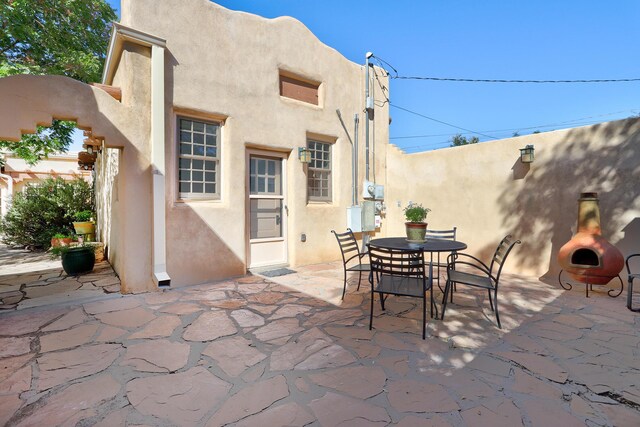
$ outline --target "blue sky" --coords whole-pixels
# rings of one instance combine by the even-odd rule
[[[363,63],[366,51],[370,51],[395,67],[400,75],[454,78],[559,80],[640,78],[640,57],[637,53],[637,42],[640,38],[640,1],[562,0],[515,1],[495,0],[399,0],[395,1],[327,0],[320,2],[293,0],[218,0],[219,5],[271,18],[284,15],[293,16],[303,23],[323,42],[337,50],[354,62]],[[450,138],[456,133],[473,134],[403,111],[400,107],[440,121],[478,132],[481,141],[509,137],[516,131],[523,135],[539,130],[544,131],[624,118],[640,113],[640,82],[588,84],[508,84],[419,81],[393,79],[390,83],[391,114],[394,121],[390,128],[391,142],[411,152],[448,147]],[[119,6],[119,0],[109,0],[113,6]]]

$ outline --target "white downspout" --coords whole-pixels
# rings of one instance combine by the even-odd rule
[[[170,286],[170,278],[166,270],[166,231],[165,194],[165,93],[164,70],[164,58],[165,48],[153,44],[151,48],[151,160],[153,195],[153,207],[152,211],[153,223],[153,251],[152,255],[153,269],[153,279],[157,286],[161,287]]]
[[[8,208],[8,202],[13,193],[13,179],[10,175],[4,174],[0,174],[0,178],[7,180],[8,188],[8,194],[4,196],[1,204],[0,217],[4,217],[7,212]]]

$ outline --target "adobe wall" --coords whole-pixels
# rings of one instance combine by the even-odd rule
[[[148,103],[137,107],[125,106],[103,91],[72,79],[60,76],[17,75],[0,79],[0,138],[18,141],[23,133],[33,133],[38,125],[50,125],[53,119],[73,120],[82,128],[91,129],[95,137],[103,137],[107,146],[122,148],[123,154],[118,185],[119,203],[112,207],[112,215],[117,218],[127,218],[127,221],[119,221],[116,228],[112,226],[110,252],[113,256],[110,260],[121,279],[123,292],[140,292],[155,289],[151,277],[150,220],[150,173],[148,169],[149,161],[142,148],[148,145],[149,132],[148,119]]]
[[[167,267],[173,286],[198,283],[246,273],[247,256],[245,165],[247,149],[257,147],[285,153],[287,160],[289,263],[293,266],[339,259],[339,251],[330,229],[342,230],[346,229],[346,208],[351,205],[351,145],[335,111],[340,109],[349,133],[353,138],[354,113],[360,113],[360,184],[364,178],[364,67],[347,60],[335,50],[323,44],[303,25],[295,19],[286,17],[271,20],[245,13],[231,11],[205,0],[137,0],[122,2],[122,24],[166,40],[166,109]],[[176,116],[181,112],[189,118],[227,117],[221,132],[221,199],[214,201],[179,201],[177,189]],[[309,132],[337,139],[333,149],[333,201],[329,203],[307,203],[307,170],[297,158],[297,148],[306,146],[306,137]],[[321,90],[322,106],[316,106],[280,97],[278,82],[280,69],[322,82]],[[385,149],[388,138],[388,105],[376,111],[377,182],[384,184]],[[306,234],[306,242],[299,241],[302,233]]]
[[[629,119],[566,130],[561,130],[416,154],[403,154],[397,148],[389,149],[387,175],[388,234],[403,235],[404,219],[402,209],[410,199],[433,209],[428,218],[429,228],[440,229],[458,226],[458,239],[468,243],[470,253],[480,254],[487,261],[501,237],[510,232],[524,243],[515,250],[505,269],[509,271],[539,276],[546,275],[553,281],[559,270],[556,261],[557,251],[576,231],[578,197],[581,192],[594,191],[599,193],[603,235],[622,250],[625,255],[639,250],[640,232],[640,119]],[[529,167],[519,162],[519,150],[529,144],[535,145],[535,161]]]

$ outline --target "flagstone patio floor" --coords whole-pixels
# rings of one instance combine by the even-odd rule
[[[376,300],[374,329],[369,331],[369,287],[364,279],[358,292],[352,278],[345,300],[341,302],[342,282],[339,263],[306,266],[289,275],[267,279],[257,276],[139,295],[96,294],[92,301],[77,299],[68,291],[66,300],[0,313],[0,425],[23,426],[83,425],[110,426],[386,426],[640,426],[640,316],[625,309],[624,295],[616,300],[597,290],[587,300],[582,290],[563,291],[558,285],[512,275],[505,276],[500,295],[503,330],[498,329],[484,292],[459,289],[444,321],[429,319],[426,340],[421,340],[419,299],[389,298],[384,313]]]

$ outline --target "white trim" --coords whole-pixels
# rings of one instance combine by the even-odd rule
[[[157,46],[157,47],[166,48],[166,40],[156,36],[114,22],[112,25],[112,30],[106,59],[102,77],[102,84],[106,84],[111,85],[116,67],[122,52],[123,42],[129,41],[142,46],[148,47]]]

